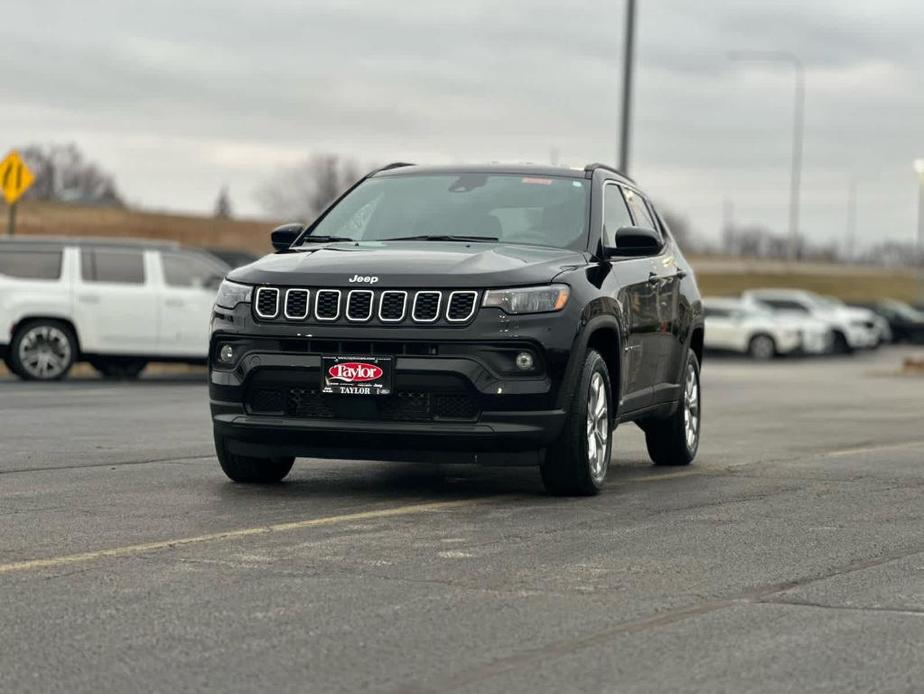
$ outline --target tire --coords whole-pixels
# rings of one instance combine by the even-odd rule
[[[137,379],[146,367],[148,362],[143,359],[138,359],[123,357],[109,357],[105,358],[98,358],[92,359],[90,363],[100,374],[104,378],[110,380],[133,380]]]
[[[851,354],[853,351],[845,335],[838,331],[834,333],[832,353],[836,354],[843,355]]]
[[[567,418],[560,438],[550,447],[540,468],[543,483],[548,493],[558,496],[590,496],[598,493],[603,487],[612,451],[612,436],[613,426],[610,378],[606,364],[598,352],[591,350],[587,353],[568,411]]]
[[[280,482],[287,476],[294,464],[294,457],[264,458],[236,455],[229,451],[225,437],[214,431],[215,448],[219,463],[226,476],[234,482],[249,484],[267,484]]]
[[[644,428],[649,456],[654,464],[660,466],[686,466],[694,460],[699,447],[702,417],[700,379],[700,365],[695,353],[689,349],[683,372],[683,394],[680,402],[675,410],[668,418],[646,422]]]
[[[11,371],[24,380],[52,381],[64,379],[72,367],[78,352],[77,340],[71,327],[64,322],[51,319],[36,319],[25,323],[17,329],[10,346],[7,362]]]
[[[774,359],[777,353],[776,344],[774,340],[770,335],[763,334],[753,335],[748,346],[748,354],[754,361],[768,361]]]

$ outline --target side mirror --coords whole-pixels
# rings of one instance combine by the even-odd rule
[[[277,252],[282,252],[288,250],[292,244],[304,229],[304,225],[297,223],[288,223],[275,228],[271,233],[271,241],[274,248]]]
[[[606,257],[621,256],[645,256],[654,255],[661,251],[663,245],[660,235],[655,230],[641,227],[626,226],[619,228],[615,235],[615,247],[605,249]]]

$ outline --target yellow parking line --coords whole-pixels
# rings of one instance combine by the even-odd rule
[[[207,534],[197,536],[150,542],[53,557],[0,564],[0,575],[17,572],[67,566],[107,558],[131,556],[167,549],[218,541],[345,523],[401,516],[473,506],[488,502],[493,496],[473,499],[427,503],[317,518]],[[692,470],[672,473],[649,475],[619,481],[615,484],[646,482],[709,474],[704,471]]]
[[[825,452],[821,454],[824,457],[841,457],[856,454],[870,453],[908,448],[914,448],[924,446],[924,441],[908,441],[904,442],[849,448]]]
[[[475,505],[486,502],[488,498],[418,504],[378,510],[331,516],[228,531],[183,538],[145,543],[48,558],[0,564],[0,575],[14,572],[57,567],[82,563],[105,558],[131,556],[166,549],[204,543],[322,526],[430,512]]]

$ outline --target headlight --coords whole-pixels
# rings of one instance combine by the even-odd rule
[[[540,287],[518,288],[491,290],[487,291],[483,300],[483,307],[497,307],[509,314],[524,314],[561,311],[566,305],[570,295],[570,288],[566,285],[555,284]]]
[[[225,280],[223,280],[219,288],[215,301],[216,305],[228,309],[234,309],[239,303],[251,301],[252,287]]]

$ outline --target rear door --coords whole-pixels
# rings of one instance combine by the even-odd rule
[[[657,349],[654,337],[657,324],[657,307],[658,291],[651,258],[615,257],[610,260],[612,272],[612,281],[617,301],[623,310],[627,329],[624,366],[622,375],[623,410],[628,411],[647,406],[650,402],[655,373],[653,369],[657,362],[654,353]],[[603,245],[611,248],[615,246],[615,235],[619,228],[632,225],[633,221],[620,185],[613,181],[607,181],[603,187],[604,195],[602,241]]]
[[[189,251],[161,251],[157,256],[160,284],[160,306],[158,326],[158,338],[161,353],[165,355],[200,357],[206,357],[208,352],[209,319],[214,302],[218,285],[229,269],[201,254]]]
[[[153,261],[150,251],[133,248],[109,247],[84,247],[80,253],[80,269],[75,286],[75,316],[81,328],[81,347],[83,351],[102,354],[155,354],[157,349],[157,321],[158,305],[156,289],[152,280]]]

